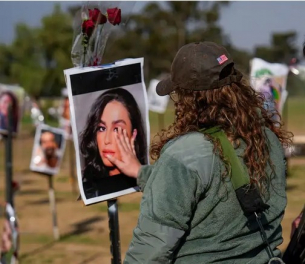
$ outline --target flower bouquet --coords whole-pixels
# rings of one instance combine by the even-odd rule
[[[81,32],[78,33],[75,39],[72,47],[71,54],[72,63],[77,67],[96,66],[101,64],[102,57],[106,44],[109,34],[113,26],[120,25],[122,20],[121,15],[121,11],[118,7],[112,8],[108,8],[104,13],[98,8],[91,8],[83,7],[81,13]],[[79,28],[79,22],[77,26]]]

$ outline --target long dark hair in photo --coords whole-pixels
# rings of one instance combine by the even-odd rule
[[[19,117],[19,111],[18,100],[16,96],[12,92],[8,91],[3,91],[0,95],[0,99],[5,95],[9,96],[11,98],[12,104],[12,108],[13,126],[13,131],[16,132],[17,130],[18,121]],[[8,123],[8,118],[7,121]],[[7,123],[6,125],[8,125]]]
[[[107,104],[113,101],[118,101],[124,105],[128,112],[132,127],[132,130],[137,128],[137,136],[135,142],[135,149],[139,160],[141,164],[147,164],[147,152],[146,135],[144,130],[142,116],[136,101],[130,92],[122,88],[116,88],[107,91],[99,96],[94,102],[88,115],[87,121],[84,129],[80,135],[80,150],[84,158],[84,177],[88,180],[90,177],[92,181],[97,178],[108,176],[108,171],[100,156],[96,136],[100,122],[100,118]]]

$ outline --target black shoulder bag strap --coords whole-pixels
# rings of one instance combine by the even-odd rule
[[[245,215],[248,217],[253,214],[255,215],[257,222],[259,226],[262,238],[267,247],[269,254],[270,259],[269,264],[278,264],[285,263],[279,258],[274,256],[273,252],[270,247],[265,231],[261,222],[261,216],[262,212],[270,207],[266,204],[261,197],[259,191],[253,186],[250,187],[250,179],[246,167],[242,164],[237,156],[235,151],[232,145],[224,132],[220,127],[216,126],[211,128],[205,129],[201,129],[200,132],[209,135],[215,139],[217,139],[222,147],[223,155],[228,161],[230,164],[231,169],[230,174],[233,187],[236,193],[237,198]]]

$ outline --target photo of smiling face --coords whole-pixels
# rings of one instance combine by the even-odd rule
[[[116,175],[120,173],[108,159],[105,155],[111,155],[120,160],[121,158],[119,150],[116,141],[115,137],[119,127],[126,129],[128,137],[130,138],[132,134],[132,126],[128,111],[125,106],[121,103],[117,101],[110,101],[106,106],[102,114],[96,135],[99,153],[104,165],[110,169],[109,174],[111,176]]]

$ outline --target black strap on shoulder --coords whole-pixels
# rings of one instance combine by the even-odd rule
[[[200,131],[205,134],[207,134],[214,138],[218,140],[221,145],[223,154],[226,159],[230,164],[231,169],[230,171],[231,181],[233,186],[236,193],[237,198],[246,216],[247,215],[252,215],[254,212],[259,213],[269,208],[269,206],[262,199],[259,192],[255,186],[250,186],[250,178],[247,169],[240,161],[232,145],[224,132],[220,127],[216,126],[208,129],[201,129]]]
[[[276,257],[275,258],[268,241],[266,234],[261,222],[261,216],[262,212],[269,208],[270,206],[264,202],[259,192],[256,187],[250,185],[250,178],[247,170],[243,164],[240,161],[232,145],[224,132],[219,126],[206,129],[202,129],[200,130],[203,134],[207,134],[214,138],[218,140],[221,145],[223,154],[225,158],[229,161],[231,168],[230,175],[232,184],[234,188],[237,198],[242,209],[244,213],[247,217],[254,214],[256,218],[261,234],[263,240],[267,247],[270,260],[269,263],[275,264],[278,263],[285,263],[280,259]]]

